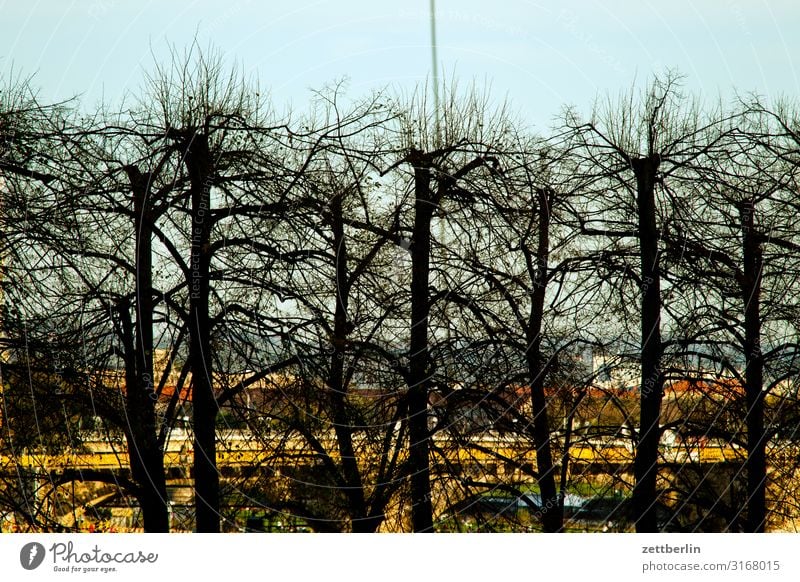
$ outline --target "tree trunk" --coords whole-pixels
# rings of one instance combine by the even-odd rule
[[[412,240],[410,251],[412,260],[409,387],[408,394],[411,481],[412,527],[415,532],[432,532],[433,526],[430,475],[428,415],[429,371],[428,321],[429,315],[429,282],[431,235],[430,231],[434,207],[430,185],[431,171],[428,164],[414,163],[415,187],[415,211]]]
[[[133,183],[134,209],[134,221],[136,236],[136,329],[135,350],[137,383],[129,389],[128,401],[137,411],[138,421],[133,432],[137,433],[136,448],[142,475],[134,476],[142,489],[142,505],[145,532],[169,532],[169,517],[163,454],[159,444],[155,411],[156,395],[154,390],[153,369],[153,318],[152,249],[153,217],[148,200],[150,176],[137,173]]]
[[[540,189],[538,193],[539,212],[538,239],[536,254],[537,271],[534,276],[530,313],[527,330],[527,361],[531,383],[531,393],[534,440],[537,458],[537,477],[541,494],[542,527],[545,532],[559,532],[563,526],[563,517],[555,481],[555,468],[552,457],[552,448],[550,438],[550,426],[546,404],[545,385],[546,364],[541,349],[541,340],[548,272],[549,251],[550,205],[550,192],[546,189]]]
[[[218,408],[213,390],[209,308],[210,290],[210,234],[211,230],[210,193],[213,168],[206,135],[193,133],[186,145],[186,163],[191,183],[191,213],[192,219],[190,257],[190,313],[189,330],[190,338],[189,363],[192,373],[192,398],[194,442],[194,482],[197,532],[210,533],[220,532],[220,510],[219,477],[216,464],[216,420]]]
[[[163,466],[163,457],[159,456],[151,398],[141,388],[137,365],[137,352],[133,321],[131,319],[129,302],[124,301],[118,306],[125,359],[125,406],[126,424],[123,428],[125,433],[132,478],[137,488],[135,494],[140,504],[145,532],[168,532],[168,513],[166,509],[166,489]]]
[[[638,227],[641,267],[641,371],[639,432],[634,467],[635,484],[632,499],[636,531],[640,533],[658,532],[657,500],[658,447],[660,439],[660,412],[663,393],[664,377],[661,365],[663,351],[660,326],[661,300],[660,285],[659,236],[656,223],[655,190],[656,174],[660,161],[657,155],[631,160],[637,183]]]
[[[332,343],[333,351],[331,355],[328,384],[331,393],[334,421],[334,427],[341,459],[344,478],[347,488],[343,493],[347,499],[353,532],[370,532],[366,508],[363,485],[352,438],[352,427],[346,409],[346,393],[344,383],[344,361],[347,341],[349,333],[348,325],[348,310],[350,286],[348,268],[347,244],[345,239],[342,209],[342,195],[336,194],[330,202],[336,275],[334,282],[336,297]]]
[[[764,427],[763,357],[760,344],[761,327],[760,306],[762,278],[762,252],[758,234],[755,230],[755,205],[751,202],[746,202],[740,209],[742,222],[743,254],[744,265],[742,289],[745,313],[745,337],[744,348],[746,363],[745,380],[747,443],[748,456],[745,462],[745,471],[747,478],[747,515],[746,526],[748,532],[759,533],[764,531],[766,520],[766,435]]]

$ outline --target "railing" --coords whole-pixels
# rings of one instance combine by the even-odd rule
[[[0,470],[10,470],[15,466],[48,471],[91,469],[96,470],[126,469],[129,465],[126,443],[97,439],[84,442],[80,450],[70,450],[55,454],[25,452],[15,456],[0,456]],[[260,465],[277,458],[292,458],[299,462],[311,462],[319,456],[310,449],[304,440],[298,437],[287,439],[259,439],[245,431],[227,431],[218,435],[217,465],[221,467],[239,467]],[[504,457],[519,463],[535,463],[535,449],[528,439],[505,435],[488,434],[470,438],[467,442],[458,442],[446,436],[439,435],[434,438],[435,445],[451,460],[457,462],[498,462]],[[581,463],[598,463],[612,465],[626,465],[633,462],[634,452],[631,442],[623,439],[598,437],[576,443],[570,447],[570,461]],[[661,461],[665,463],[717,463],[734,461],[743,459],[743,451],[728,445],[707,444],[703,446],[668,445],[662,446]],[[173,434],[166,447],[164,461],[166,468],[185,467],[191,466],[193,458],[192,438],[190,434],[180,431]],[[334,434],[319,437],[319,441],[334,458],[338,455]]]

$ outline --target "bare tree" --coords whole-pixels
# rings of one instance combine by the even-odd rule
[[[705,357],[743,388],[744,398],[741,413],[744,422],[742,444],[747,453],[742,469],[746,478],[745,500],[735,516],[746,531],[763,532],[768,520],[767,495],[768,482],[767,449],[775,429],[769,426],[766,399],[796,371],[793,365],[796,349],[793,302],[785,297],[785,290],[795,285],[797,271],[795,252],[798,248],[792,226],[784,221],[793,206],[791,191],[796,183],[796,165],[786,158],[781,130],[766,111],[750,108],[734,118],[736,123],[718,128],[724,147],[714,152],[707,163],[697,167],[697,179],[684,187],[674,220],[667,225],[665,238],[678,262],[685,262],[693,280],[713,284],[715,295],[704,294],[701,308],[694,313],[708,313],[709,319],[696,341],[696,346],[707,345]],[[765,329],[772,332],[765,338]],[[743,512],[747,519],[738,518]]]
[[[586,174],[597,177],[595,192],[578,219],[581,232],[586,235],[604,237],[612,248],[629,238],[635,240],[633,249],[638,257],[638,274],[630,266],[624,267],[625,278],[638,286],[641,304],[640,317],[640,345],[641,373],[639,421],[634,474],[633,509],[637,532],[658,531],[657,500],[658,447],[661,436],[659,420],[664,387],[664,343],[662,337],[662,314],[663,306],[661,256],[663,244],[660,208],[668,208],[671,203],[668,190],[686,168],[695,163],[701,155],[716,146],[714,142],[706,142],[707,125],[719,123],[718,118],[705,121],[696,104],[688,103],[681,93],[677,76],[668,73],[664,78],[656,78],[638,101],[633,93],[597,112],[587,121],[581,121],[575,113],[567,112],[566,127],[574,131],[573,154],[583,162]]]

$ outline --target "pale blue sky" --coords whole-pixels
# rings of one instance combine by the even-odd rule
[[[291,100],[301,109],[310,89],[348,75],[353,96],[390,83],[408,87],[430,75],[428,0],[387,1],[335,0],[0,0],[0,72],[13,67],[26,75],[32,73],[44,99],[57,99],[81,92],[90,104],[102,97],[112,102],[141,84],[142,70],[166,55],[169,42],[182,50],[196,34],[202,47],[211,42],[229,58],[256,74],[280,104]],[[669,66],[686,73],[688,89],[709,98],[732,95],[732,87],[771,96],[782,94],[800,96],[800,76],[796,62],[800,56],[800,4],[790,0],[618,0],[554,1],[498,0],[491,2],[468,0],[437,0],[439,59],[444,69],[463,79],[488,79],[498,97],[506,96],[536,125],[545,125],[566,102],[587,109],[597,93],[616,92]]]

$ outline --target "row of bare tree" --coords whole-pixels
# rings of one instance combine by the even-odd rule
[[[53,488],[77,479],[114,484],[139,501],[145,531],[169,531],[169,512],[164,450],[184,411],[190,410],[197,532],[221,531],[237,496],[300,516],[318,530],[376,531],[396,516],[398,528],[433,532],[454,491],[520,490],[517,483],[485,479],[453,464],[453,450],[479,450],[474,434],[505,434],[529,442],[537,462],[527,463],[496,450],[484,450],[537,486],[542,530],[561,531],[571,476],[569,448],[581,433],[577,420],[606,374],[636,364],[638,407],[627,408],[611,397],[624,417],[610,435],[627,426],[635,448],[630,516],[638,532],[660,531],[672,520],[659,513],[667,497],[660,452],[666,430],[723,438],[746,453],[732,480],[747,481],[724,528],[763,532],[770,518],[770,451],[794,438],[792,415],[798,369],[798,304],[794,296],[800,264],[800,232],[794,224],[800,163],[800,126],[795,109],[751,99],[705,109],[681,93],[679,80],[671,74],[596,108],[588,118],[568,109],[548,137],[535,136],[507,109],[475,89],[450,88],[437,112],[420,92],[400,98],[381,93],[353,102],[336,85],[318,93],[304,116],[278,115],[254,85],[210,55],[191,55],[153,72],[141,97],[116,110],[87,113],[73,102],[41,105],[26,83],[8,82],[0,94],[0,176],[3,272],[3,455],[76,444],[82,431],[74,423],[96,416],[104,432],[124,435],[131,471],[65,471],[46,474]],[[238,427],[283,460],[253,472],[230,492],[220,484],[217,434]],[[665,416],[664,389],[678,381],[729,387],[707,415]],[[4,483],[0,501],[33,526],[49,528],[18,472]],[[742,394],[745,401],[733,423],[718,419]],[[575,354],[606,354],[606,366],[586,365]]]

